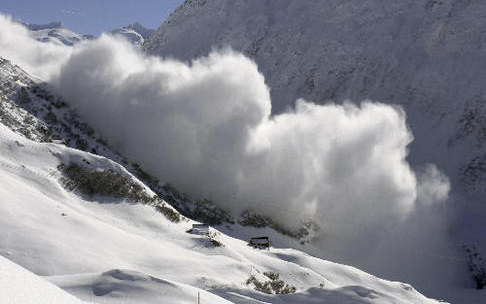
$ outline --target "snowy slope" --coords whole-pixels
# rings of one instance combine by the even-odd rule
[[[83,40],[89,39],[92,37],[88,35],[83,36],[76,33],[66,28],[59,22],[52,22],[45,24],[37,24],[23,23],[30,31],[32,37],[37,40],[43,42],[51,42],[60,45],[66,45],[71,46]]]
[[[102,273],[98,273],[77,275],[69,275],[49,277],[46,279],[79,298],[100,303],[141,303],[166,303],[170,304],[187,303],[196,303],[198,293],[202,303],[231,303],[216,296],[211,293],[185,284],[164,280],[148,275],[133,271],[116,269]]]
[[[73,304],[79,304],[86,303],[81,301],[52,284],[39,277],[18,265],[1,256],[0,257],[0,273],[2,274],[0,277],[0,303],[19,304],[50,304],[54,303]]]

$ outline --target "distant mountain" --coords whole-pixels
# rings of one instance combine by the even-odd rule
[[[80,35],[64,27],[61,22],[56,21],[44,24],[35,24],[24,22],[20,22],[30,30],[32,35],[36,40],[44,42],[51,42],[62,45],[62,44],[71,46],[81,41],[93,39],[96,37],[92,35]],[[151,36],[156,30],[146,28],[137,22],[123,27],[112,30],[108,33],[120,35],[124,37],[136,46],[141,47],[145,40]]]
[[[147,38],[148,39],[156,30],[145,28],[139,23],[135,23],[124,27],[115,29],[109,32],[115,34],[122,35],[132,43],[137,46],[141,47]]]
[[[22,22],[31,32],[32,36],[39,41],[46,42],[51,42],[62,45],[68,45],[70,46],[83,40],[90,39],[93,37],[89,35],[80,35],[64,27],[61,22],[52,22],[44,24],[34,24]]]
[[[63,27],[61,22],[57,21],[53,21],[55,22],[52,22],[44,24],[34,24],[24,23],[26,27],[30,30],[35,31],[50,29],[58,29]]]
[[[155,31],[154,29],[150,29],[143,26],[140,23],[136,22],[125,27],[125,28],[134,30],[135,31],[139,34],[145,39],[148,39]]]

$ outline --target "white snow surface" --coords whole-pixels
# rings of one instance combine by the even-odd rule
[[[192,235],[185,232],[193,222],[187,219],[175,225],[149,206],[102,197],[87,200],[65,190],[59,183],[60,174],[56,168],[60,163],[73,162],[96,169],[112,169],[127,176],[131,175],[119,165],[105,158],[51,143],[37,143],[22,137],[0,124],[0,213],[0,254],[38,275],[45,276],[51,282],[83,300],[100,303],[195,303],[199,291],[203,303],[433,303],[437,302],[424,297],[409,285],[380,279],[354,268],[322,260],[293,249],[260,250],[247,246],[246,242],[225,235],[212,228],[213,234],[224,246],[215,248],[205,236]],[[263,281],[265,271],[277,272],[286,283],[297,287],[297,293],[289,295],[270,295],[255,291],[244,282],[252,275]],[[0,298],[10,297],[17,287],[5,288],[2,283]],[[10,269],[1,276],[9,275]]]
[[[58,287],[50,283],[38,276],[16,264],[1,256],[0,257],[0,303],[17,304],[51,304],[55,303],[70,304],[79,304],[86,303],[69,294]]]

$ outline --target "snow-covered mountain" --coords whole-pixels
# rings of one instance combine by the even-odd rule
[[[45,303],[56,301],[64,303],[80,303],[51,284],[85,301],[98,303],[196,303],[198,295],[203,303],[439,303],[423,296],[408,284],[382,280],[357,269],[316,258],[294,249],[274,248],[263,250],[248,246],[245,240],[231,237],[212,227],[208,236],[187,233],[194,221],[181,215],[120,164],[130,167],[129,162],[110,150],[90,127],[83,123],[62,99],[48,91],[42,82],[3,58],[0,62],[0,181],[0,254],[18,265],[0,257],[0,301],[8,303]],[[110,158],[68,147],[64,144],[109,156]],[[268,229],[253,228],[253,233],[268,233]],[[237,236],[243,227],[236,225],[232,229]]]
[[[52,42],[56,44],[71,46],[81,41],[86,40],[94,39],[94,35],[80,35],[64,27],[61,22],[52,22],[44,24],[33,24],[25,22],[20,22],[30,30],[32,37],[37,40],[43,42]],[[155,32],[155,30],[146,28],[137,22],[120,28],[113,29],[109,33],[116,35],[120,35],[138,47],[141,47],[146,39]]]
[[[404,106],[415,139],[412,144],[410,159],[414,165],[423,165],[428,162],[437,163],[453,180],[455,193],[468,193],[484,204],[483,194],[486,190],[484,122],[485,108],[484,45],[482,37],[486,29],[483,20],[486,4],[480,1],[426,0],[359,1],[273,0],[260,1],[188,0],[167,19],[143,47],[147,53],[189,60],[206,54],[214,47],[231,47],[246,54],[257,62],[271,90],[273,112],[278,113],[293,105],[298,97],[320,103],[348,100],[358,102],[366,99]]]
[[[147,53],[187,60],[206,54],[214,47],[229,47],[242,52],[256,61],[271,89],[273,113],[279,113],[292,106],[297,98],[304,98],[318,103],[371,100],[404,106],[414,137],[409,156],[412,166],[419,167],[433,161],[452,181],[452,198],[455,202],[448,205],[457,222],[454,227],[457,243],[465,242],[482,243],[482,252],[486,251],[484,236],[486,230],[485,217],[486,165],[485,125],[486,68],[484,36],[486,30],[483,16],[486,11],[486,3],[482,1],[422,0],[361,1],[271,0],[261,1],[187,0],[170,16],[143,46]]]
[[[64,27],[61,22],[52,22],[44,24],[34,24],[22,22],[26,27],[30,30],[32,37],[39,41],[44,42],[50,42],[61,45],[66,45],[71,46],[83,40],[94,38],[89,35],[80,35]]]
[[[145,28],[139,22],[133,24],[112,30],[110,33],[124,36],[127,39],[132,43],[138,47],[141,47],[147,38],[148,39],[156,30]]]
[[[324,301],[339,303],[426,303],[430,301],[407,285],[380,280],[354,268],[328,262],[308,255],[359,265],[371,273],[410,282],[420,290],[456,303],[480,303],[484,298],[484,292],[473,290],[474,279],[478,285],[486,283],[485,265],[480,256],[486,253],[484,210],[484,169],[481,30],[482,4],[478,2],[436,1],[292,1],[288,0],[244,1],[194,0],[185,2],[143,46],[147,53],[190,60],[208,53],[211,48],[230,46],[255,59],[271,88],[273,113],[285,111],[298,96],[321,103],[331,99],[339,103],[348,98],[357,101],[367,98],[403,106],[415,137],[409,158],[415,168],[434,162],[452,179],[453,189],[450,201],[426,210],[438,211],[421,218],[411,236],[402,231],[378,236],[398,237],[396,242],[373,241],[379,230],[372,230],[366,239],[344,237],[333,244],[324,231],[315,240],[308,230],[290,231],[265,214],[256,214],[244,209],[240,219],[199,196],[194,201],[142,171],[141,167],[111,148],[96,131],[106,132],[104,119],[95,131],[68,105],[79,106],[81,100],[92,115],[131,118],[118,114],[116,105],[126,103],[137,112],[170,97],[171,90],[192,79],[191,65],[144,56],[127,44],[106,36],[94,47],[67,48],[65,55],[73,49],[72,61],[53,85],[68,101],[52,93],[46,84],[5,59],[0,60],[0,196],[3,217],[0,222],[0,254],[86,301],[118,302],[123,297],[134,303],[161,302],[193,302],[198,291],[212,303],[320,303]],[[208,77],[212,82],[202,82],[196,101],[215,101],[219,86],[235,81],[232,65],[227,79]],[[245,245],[248,238],[257,235],[269,235],[274,246],[269,252],[254,249]],[[369,256],[359,253],[360,245],[390,254],[377,257],[381,271],[366,268]],[[194,219],[212,224],[211,235],[203,237],[187,233]],[[117,127],[113,120],[112,133],[132,134],[123,127],[139,126],[141,130],[150,125],[148,117],[147,121],[137,120]],[[223,106],[227,100],[255,92],[245,87],[242,93],[228,88],[218,105]],[[201,110],[208,123],[199,125],[202,132],[213,123],[214,108],[208,107]],[[330,228],[339,229],[353,225],[353,213],[328,220],[347,223]],[[443,249],[441,242],[445,230],[451,231],[454,250]],[[176,145],[179,137],[172,137],[167,146],[179,153],[198,150]],[[36,45],[35,52],[26,50],[16,63],[27,62],[43,47]],[[172,118],[170,108],[156,108],[165,122]],[[449,222],[444,213],[450,216],[450,225],[424,226],[423,221]],[[121,149],[129,143],[112,136],[110,143]],[[336,247],[355,241],[353,253]],[[137,42],[141,42],[133,27],[124,29]],[[206,133],[227,134],[226,141],[234,134],[223,129]],[[97,108],[113,101],[115,111]],[[188,98],[183,89],[173,101]],[[235,71],[246,66],[232,60]],[[286,173],[277,170],[276,183]],[[407,247],[407,238],[414,238],[413,246]],[[43,63],[53,58],[45,55],[39,61]],[[222,114],[231,130],[233,122]],[[205,141],[199,135],[194,137],[194,142]],[[107,68],[106,61],[111,62],[116,69]],[[363,258],[358,262],[344,255]],[[169,130],[178,124],[164,126]],[[379,209],[368,208],[371,214]]]

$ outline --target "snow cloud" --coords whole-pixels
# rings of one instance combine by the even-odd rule
[[[185,63],[143,56],[126,43],[105,35],[96,41],[76,47],[52,83],[114,147],[164,181],[169,182],[184,192],[198,198],[210,198],[225,208],[237,212],[250,208],[273,217],[294,227],[305,217],[353,218],[359,224],[372,225],[385,221],[390,223],[406,215],[413,207],[417,197],[417,179],[406,161],[407,146],[413,138],[407,128],[403,111],[399,108],[367,101],[359,105],[318,105],[302,100],[297,101],[295,110],[271,117],[271,103],[268,89],[254,62],[230,50],[214,52],[207,57]]]
[[[406,115],[401,108],[365,100],[359,105],[350,103],[318,105],[304,100],[297,100],[294,109],[272,116],[269,89],[255,63],[241,54],[228,50],[215,51],[206,57],[184,62],[146,56],[127,42],[106,34],[93,41],[78,44],[70,49],[32,41],[25,30],[0,15],[0,26],[10,28],[0,33],[0,51],[3,56],[24,64],[28,69],[46,77],[55,89],[78,110],[85,119],[107,139],[110,145],[157,177],[195,198],[208,198],[236,214],[248,208],[271,217],[290,228],[297,228],[303,219],[314,218],[327,234],[347,241],[373,244],[367,237],[373,237],[405,220],[419,202],[430,204],[447,199],[450,187],[448,179],[433,166],[428,166],[418,177],[407,162],[407,148],[413,137],[406,123]]]

